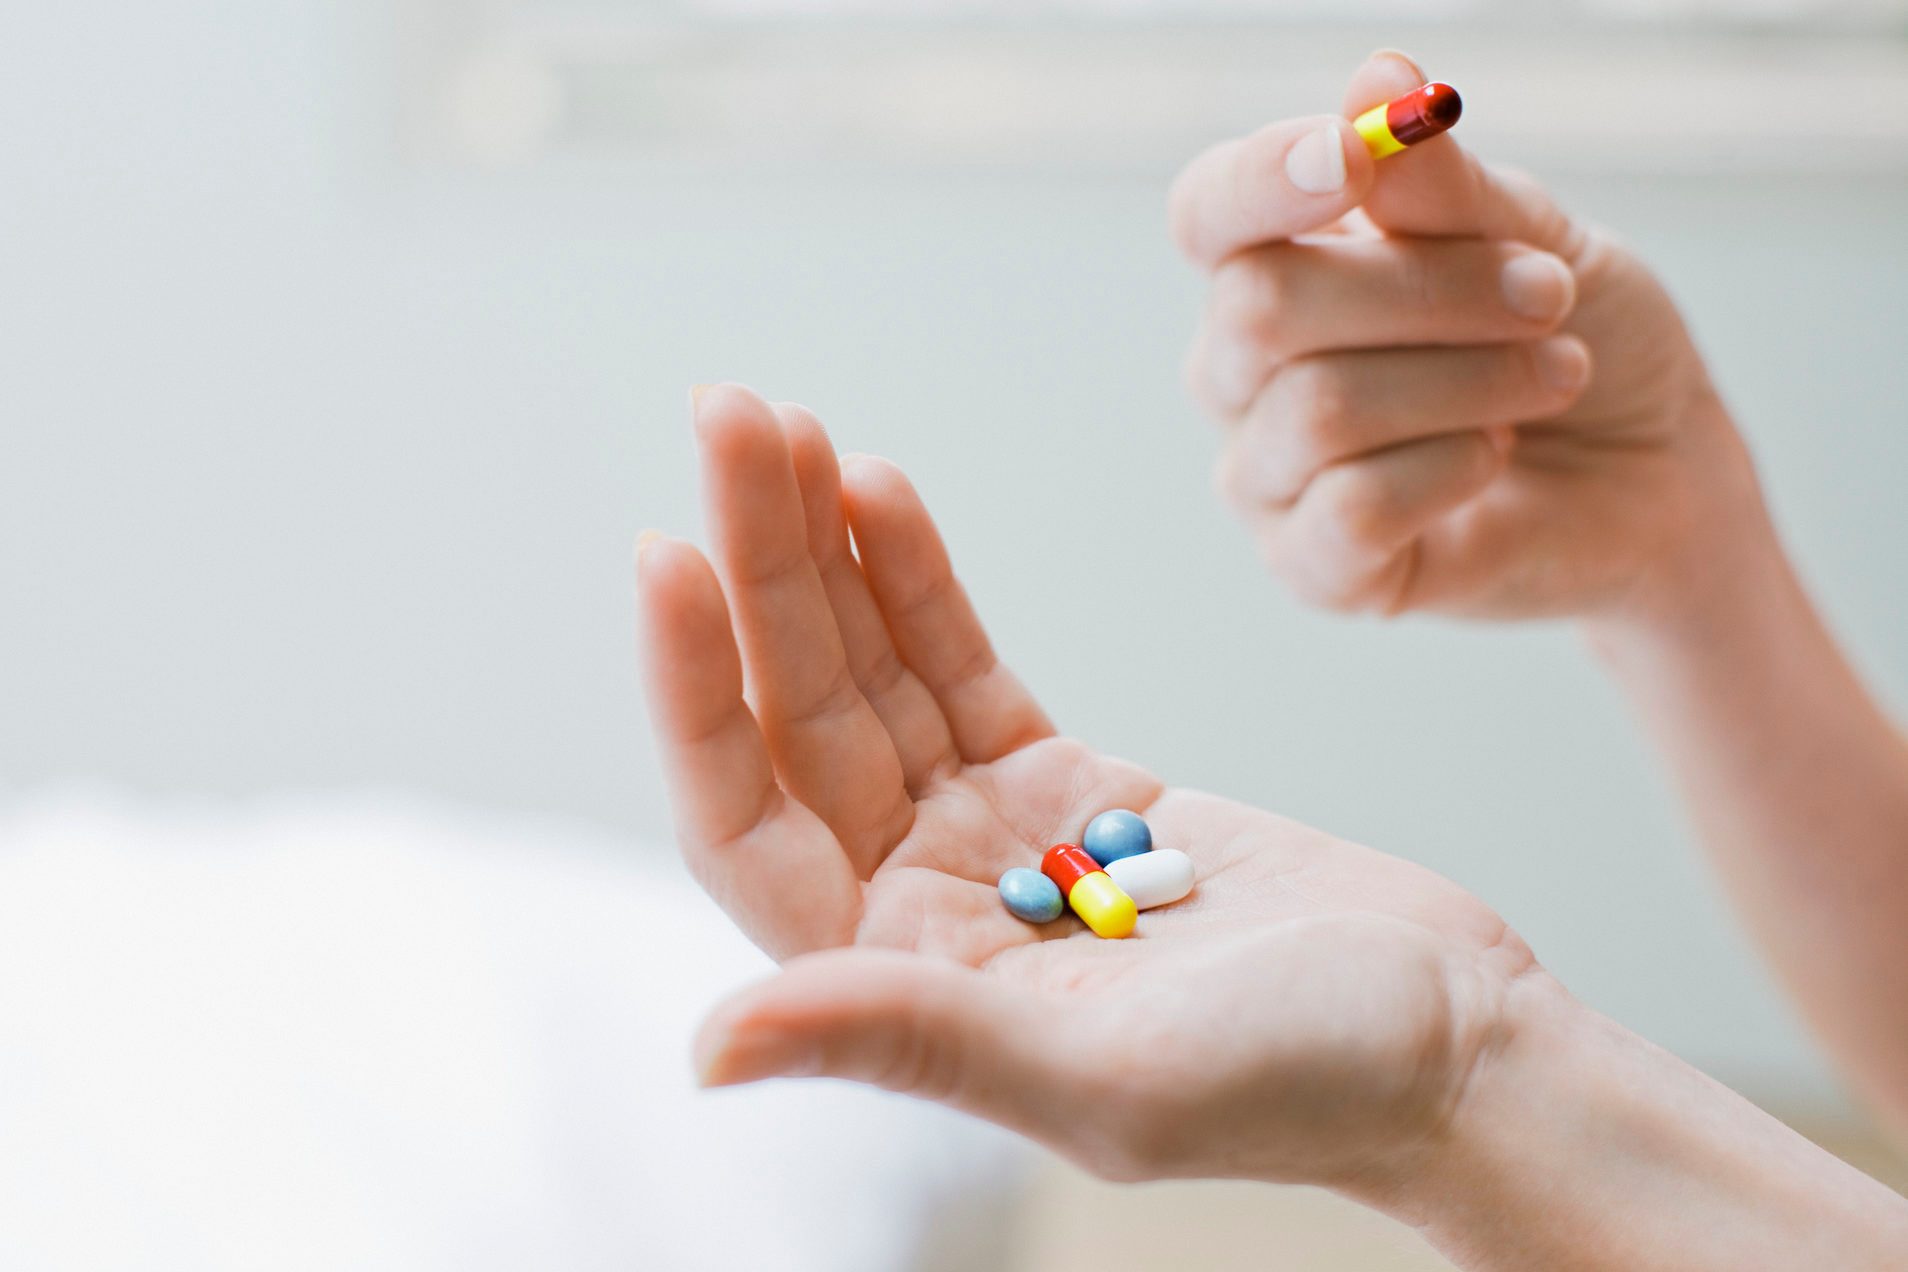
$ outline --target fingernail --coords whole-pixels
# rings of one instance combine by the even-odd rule
[[[1382,47],[1373,51],[1368,57],[1367,61],[1381,57],[1397,60],[1406,64],[1417,77],[1420,84],[1424,83],[1428,78],[1414,57],[1398,49],[1387,47]]]
[[[1546,384],[1561,393],[1573,392],[1583,387],[1589,378],[1590,366],[1588,352],[1582,342],[1572,337],[1562,336],[1547,339],[1537,343],[1532,352],[1538,374]]]
[[[1327,124],[1302,138],[1286,153],[1285,168],[1288,178],[1297,189],[1308,194],[1321,195],[1337,191],[1344,186],[1347,174],[1346,162],[1338,124]]]
[[[1528,252],[1519,254],[1504,264],[1500,276],[1500,287],[1506,306],[1517,315],[1532,321],[1551,321],[1562,317],[1574,300],[1574,277],[1563,261],[1547,253]]]

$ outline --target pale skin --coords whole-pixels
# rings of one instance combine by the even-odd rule
[[[1779,544],[1744,445],[1673,305],[1639,259],[1602,230],[1573,219],[1527,180],[1483,166],[1447,134],[1374,166],[1348,144],[1344,186],[1332,195],[1305,194],[1277,181],[1279,157],[1317,120],[1279,124],[1196,159],[1174,189],[1175,232],[1188,256],[1212,271],[1211,304],[1186,366],[1191,387],[1227,427],[1218,478],[1279,575],[1303,596],[1334,608],[1506,618],[1575,617],[1668,754],[1707,846],[1773,964],[1855,1086],[1896,1130],[1908,1130],[1908,745],[1853,674],[1817,616]],[[1422,71],[1400,54],[1378,54],[1356,74],[1345,107],[1393,97],[1423,82]],[[1588,375],[1574,392],[1537,375],[1539,345],[1559,341]],[[1553,303],[1542,323],[1512,312],[1500,263],[1522,258],[1526,292]],[[1252,168],[1270,171],[1270,194],[1245,209],[1228,194]],[[1537,269],[1554,270],[1549,289],[1531,283]]]
[[[695,407],[712,551],[649,535],[638,550],[648,693],[682,848],[701,882],[784,970],[717,1009],[697,1040],[697,1064],[711,1086],[786,1076],[848,1077],[940,1101],[1021,1131],[1109,1178],[1215,1176],[1324,1184],[1411,1222],[1466,1267],[1889,1266],[1908,1252],[1908,1205],[1728,1092],[1574,1002],[1489,907],[1428,870],[1225,799],[1179,788],[1058,734],[1034,698],[996,658],[923,505],[901,472],[877,458],[839,460],[809,413],[724,385],[700,393]],[[1002,911],[993,883],[1110,806],[1142,810],[1162,843],[1193,855],[1200,882],[1189,900],[1145,915],[1137,938],[1104,942],[1069,917],[1034,929]],[[1490,420],[1467,431],[1497,478],[1523,449]],[[1561,599],[1556,567],[1521,576],[1505,594]],[[1292,140],[1270,130],[1239,161],[1277,164]],[[1225,242],[1223,213],[1202,212],[1196,193],[1176,206],[1218,230],[1189,244]],[[1346,179],[1370,186],[1373,173],[1346,145]],[[1585,558],[1572,573],[1620,580],[1624,571]],[[1370,528],[1356,498],[1324,504]],[[1321,196],[1267,190],[1322,213]],[[1339,559],[1364,567],[1374,554],[1364,541]]]

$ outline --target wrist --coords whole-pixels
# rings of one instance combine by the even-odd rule
[[[1492,1044],[1484,1048],[1448,1120],[1404,1171],[1340,1190],[1414,1227],[1458,1266],[1476,1269],[1547,1267],[1704,1269],[1755,1266],[1883,1267],[1908,1254],[1908,1203],[1689,1066],[1582,1005],[1539,968],[1512,983]]]
[[[1751,457],[1720,399],[1706,389],[1692,410],[1675,463],[1692,477],[1681,515],[1629,586],[1609,603],[1583,616],[1582,627],[1593,648],[1606,658],[1620,657],[1626,649],[1671,644],[1701,644],[1755,611],[1767,599],[1771,585],[1787,573],[1787,561],[1761,493]]]
[[[1467,1070],[1461,1074],[1437,1128],[1406,1157],[1389,1163],[1385,1169],[1339,1185],[1338,1190],[1430,1235],[1457,1220],[1461,1202],[1489,1192],[1507,1141],[1514,1136],[1528,1094],[1563,1075],[1559,1058],[1572,1055],[1572,1037],[1583,1033],[1586,1010],[1544,969],[1535,967],[1506,987],[1498,1016]],[[1542,1142],[1532,1139],[1525,1147],[1541,1152]]]

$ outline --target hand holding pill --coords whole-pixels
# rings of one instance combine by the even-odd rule
[[[1459,112],[1455,90],[1433,83],[1406,56],[1377,53],[1354,75],[1339,116],[1286,121],[1213,148],[1189,164],[1172,191],[1172,224],[1183,251],[1211,277],[1209,304],[1186,364],[1193,395],[1226,429],[1216,478],[1276,573],[1304,599],[1334,609],[1390,613],[1418,609],[1473,616],[1608,615],[1622,608],[1678,602],[1715,552],[1763,520],[1746,454],[1671,301],[1630,249],[1560,209],[1534,181],[1478,161],[1446,130]]]
[[[680,540],[646,535],[638,556],[648,696],[684,856],[710,893],[784,969],[716,1010],[697,1043],[703,1081],[717,1086],[780,1075],[843,1076],[937,1099],[1029,1134],[1101,1173],[1126,1178],[1211,1174],[1319,1182],[1417,1155],[1422,1127],[1462,1089],[1507,1008],[1509,984],[1546,984],[1525,947],[1482,902],[1422,868],[1225,799],[1164,785],[1147,772],[1058,735],[1032,695],[996,657],[921,500],[900,470],[876,458],[841,460],[809,412],[724,385],[700,392],[696,406],[711,556]]]

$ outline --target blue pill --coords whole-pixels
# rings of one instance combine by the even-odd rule
[[[1137,814],[1129,810],[1117,809],[1101,813],[1090,821],[1081,839],[1081,847],[1101,866],[1116,860],[1150,851],[1152,847],[1151,832],[1145,821]]]
[[[1032,923],[1047,923],[1059,918],[1064,908],[1064,901],[1057,885],[1039,870],[1023,867],[1008,869],[1001,877],[998,886],[1004,906],[1016,917]]]

